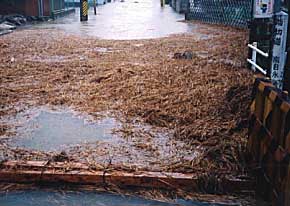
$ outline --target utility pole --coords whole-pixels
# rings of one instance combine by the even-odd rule
[[[88,4],[88,0],[80,0],[80,21],[88,21],[88,8],[89,10]]]
[[[290,94],[290,26],[289,28],[290,16],[289,14],[290,10],[290,0],[287,0],[288,16],[288,22],[287,37],[287,41],[286,46],[287,50],[287,55],[285,68],[284,77],[284,90],[288,91],[288,94]]]

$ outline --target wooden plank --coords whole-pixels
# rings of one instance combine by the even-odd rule
[[[194,174],[171,173],[165,172],[146,172],[148,171],[136,172],[110,171],[106,172],[102,171],[92,171],[86,166],[79,163],[71,163],[68,167],[66,163],[53,163],[53,165],[46,165],[46,162],[40,162],[34,161],[24,162],[10,161],[1,164],[0,173],[0,182],[21,183],[64,184],[62,183],[102,186],[109,184],[117,185],[122,188],[131,187],[137,187],[161,189],[180,189],[185,191],[198,192],[200,187],[198,177]],[[254,181],[230,178],[220,181],[222,191],[227,192],[231,192],[251,191],[255,186]],[[68,170],[65,168],[71,168]]]

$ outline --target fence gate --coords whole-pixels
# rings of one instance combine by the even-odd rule
[[[186,20],[199,20],[204,21],[209,23],[224,24],[239,27],[247,27],[247,21],[251,20],[252,0],[189,0],[189,6],[188,10],[186,14]]]

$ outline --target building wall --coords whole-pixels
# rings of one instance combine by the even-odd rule
[[[4,0],[0,1],[0,13],[3,14],[14,14],[16,13],[28,16],[38,16],[38,0],[9,0],[3,1]]]
[[[37,16],[39,15],[38,0],[19,0],[16,2],[24,2],[25,6],[24,7],[24,14],[28,16]],[[24,6],[20,3],[17,5],[21,5],[21,7]]]
[[[3,0],[1,1],[0,2],[0,14],[6,15],[7,14],[15,13],[19,13],[23,14],[24,12],[25,1],[19,2],[16,0],[7,1]]]
[[[0,0],[0,14],[5,14],[3,15],[10,14],[15,14],[15,13],[24,15],[29,16],[39,16],[39,0]],[[65,8],[65,1],[63,0],[42,0],[43,4],[43,15],[46,16],[51,16],[52,12],[55,11],[64,10]],[[53,9],[51,9],[52,4],[53,5]]]
[[[51,0],[55,2],[53,2],[54,6],[54,10],[61,10],[65,8],[65,5],[64,0]]]

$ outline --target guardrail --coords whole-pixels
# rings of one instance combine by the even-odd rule
[[[270,202],[276,206],[290,206],[290,121],[290,102],[286,92],[282,92],[276,88],[269,79],[256,79],[253,90],[253,101],[251,107],[251,115],[249,123],[249,131],[248,150],[250,157],[250,167],[256,172],[257,184],[257,191]]]
[[[264,69],[258,65],[257,64],[256,62],[257,58],[257,53],[258,53],[264,57],[268,58],[269,56],[269,54],[264,52],[261,50],[257,48],[257,42],[253,42],[253,44],[248,44],[248,47],[252,49],[252,59],[247,59],[247,62],[251,64],[253,66],[251,67],[254,72],[255,72],[257,68],[259,71],[265,75],[267,75],[267,70]]]

